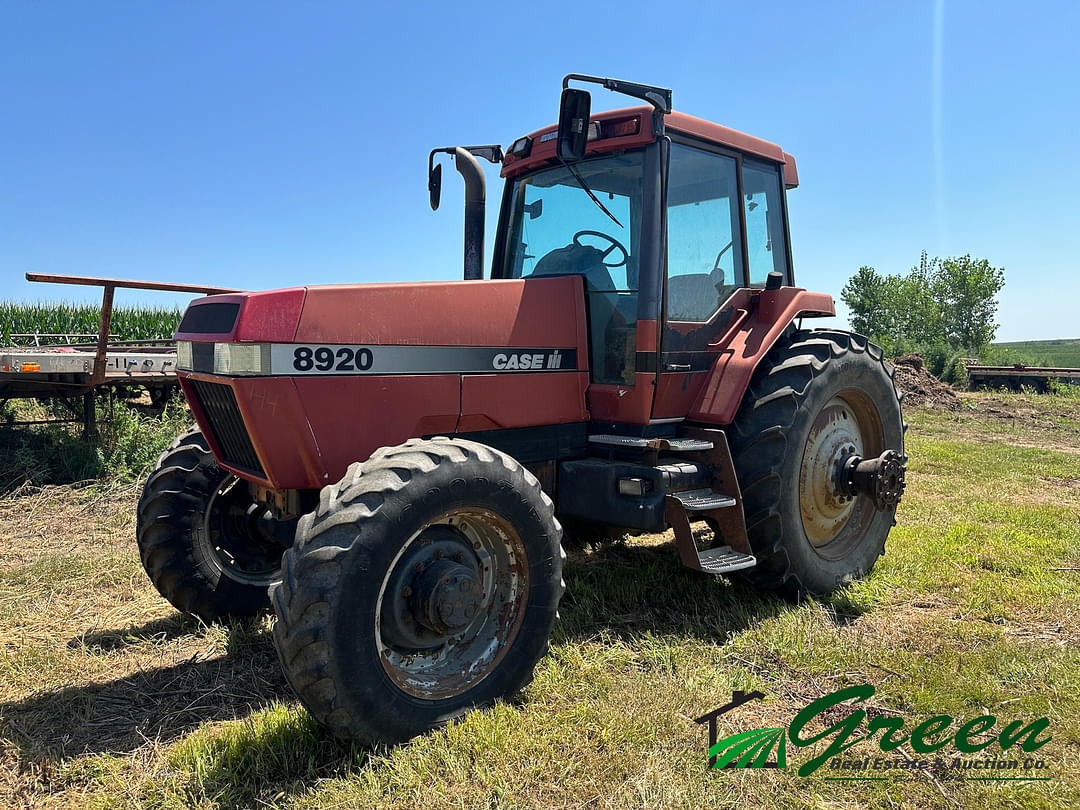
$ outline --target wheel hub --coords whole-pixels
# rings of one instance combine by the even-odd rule
[[[415,620],[434,632],[445,635],[456,632],[468,625],[481,605],[483,590],[477,570],[442,558],[425,567],[424,571],[417,576],[411,606]]]
[[[408,540],[393,561],[381,587],[375,621],[382,664],[387,675],[405,692],[426,699],[440,699],[458,694],[485,677],[497,665],[520,626],[528,584],[528,571],[522,540],[512,525],[499,515],[473,506],[449,511]]]
[[[838,490],[849,495],[866,494],[871,500],[877,510],[882,511],[896,508],[903,494],[905,487],[906,457],[895,450],[887,450],[877,458],[864,460],[860,455],[853,454],[844,459],[839,468]]]
[[[438,647],[466,628],[480,610],[485,598],[479,561],[467,537],[451,526],[439,525],[429,527],[396,566],[388,584],[382,616],[384,638],[393,646],[402,650],[424,650]]]
[[[208,501],[203,518],[202,541],[223,575],[239,583],[266,587],[280,579],[280,560],[285,548],[291,545],[298,519],[283,521],[273,519],[265,505],[253,502],[247,486],[234,475],[226,475]]]

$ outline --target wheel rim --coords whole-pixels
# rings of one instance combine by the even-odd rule
[[[865,457],[875,457],[884,451],[882,422],[875,406],[865,393],[851,389],[834,396],[817,414],[808,434],[800,470],[800,509],[803,527],[808,540],[818,554],[826,558],[835,559],[845,556],[857,545],[877,513],[868,497],[844,494],[839,488],[839,473],[845,459],[854,453]]]
[[[376,637],[383,669],[399,688],[413,696],[431,700],[453,697],[473,687],[494,670],[519,631],[528,587],[528,567],[522,538],[506,519],[484,509],[464,508],[451,510],[416,533],[395,556],[380,587],[375,618]]]
[[[252,501],[245,484],[234,475],[226,475],[210,499],[204,514],[202,538],[207,555],[223,576],[242,584],[268,587],[279,580],[281,556],[295,534],[296,520],[278,521],[271,518],[267,507]]]

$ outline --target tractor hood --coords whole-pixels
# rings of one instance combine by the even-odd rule
[[[179,341],[402,345],[486,346],[543,347],[556,338],[575,346],[582,328],[583,306],[579,278],[543,278],[539,279],[343,285],[300,287],[261,292],[209,296],[192,302],[181,321],[174,338]]]
[[[588,383],[588,352],[583,285],[579,276],[532,279],[326,286],[211,296],[192,302],[177,329],[177,375],[189,402],[220,463],[240,476],[281,489],[310,489],[338,480],[351,462],[365,460],[375,449],[425,435],[464,434],[584,422],[588,417],[583,394]]]

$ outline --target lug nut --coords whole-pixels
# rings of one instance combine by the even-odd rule
[[[411,586],[407,586],[402,589],[401,593],[402,597],[407,598],[411,596],[413,592]]]

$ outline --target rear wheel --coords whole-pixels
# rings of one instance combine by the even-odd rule
[[[155,587],[175,608],[208,621],[255,616],[269,608],[268,587],[279,580],[281,555],[294,536],[297,521],[277,521],[272,518],[265,507],[253,501],[246,483],[219,467],[203,435],[196,429],[181,435],[159,458],[156,468],[146,481],[138,506],[137,539],[143,565]]]
[[[324,489],[317,510],[302,517],[295,546],[284,555],[283,581],[270,590],[278,619],[273,636],[287,677],[310,713],[336,735],[371,742],[400,742],[523,688],[545,650],[563,589],[561,535],[552,504],[533,475],[507,455],[475,442],[436,438],[378,450],[367,462],[352,465],[339,483]]]
[[[881,553],[894,520],[895,501],[880,510],[870,496],[852,491],[843,481],[846,459],[873,459],[892,449],[902,458],[904,425],[892,367],[884,361],[881,350],[859,335],[829,330],[799,332],[772,350],[756,372],[733,425],[732,450],[743,496],[749,539],[759,564],[745,574],[758,584],[795,596],[826,593],[868,573]]]

